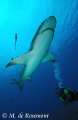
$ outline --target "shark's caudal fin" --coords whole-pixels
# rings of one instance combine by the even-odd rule
[[[32,51],[30,51],[20,56],[15,59],[14,59],[5,66],[7,67],[12,65],[23,64],[27,65],[27,61],[28,61],[31,56],[32,58]]]
[[[55,60],[54,56],[50,53],[48,52],[44,58],[42,62],[45,62],[50,61],[55,62]]]
[[[22,90],[22,83],[21,83],[14,79],[12,79],[20,88],[20,93]]]

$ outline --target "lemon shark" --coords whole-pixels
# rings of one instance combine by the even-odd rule
[[[54,32],[56,24],[56,18],[53,16],[48,17],[44,22],[42,22],[37,31],[32,41],[29,49],[28,52],[27,52],[24,54],[14,59],[5,66],[7,67],[12,65],[23,64],[23,66],[20,73],[19,77],[19,81],[18,81],[14,79],[13,80],[20,88],[20,92],[22,89],[22,85],[24,80],[29,80],[31,81],[30,75],[35,71],[40,64],[44,62],[49,61],[55,62],[55,60],[54,56],[50,53],[48,51],[54,35]]]

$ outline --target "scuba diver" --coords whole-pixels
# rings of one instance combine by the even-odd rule
[[[16,47],[17,37],[17,33],[15,33],[15,49],[16,51]]]
[[[68,88],[57,87],[55,90],[60,99],[64,102],[65,106],[66,105],[69,103],[73,103],[73,101],[78,101],[78,92],[72,90],[66,89]]]

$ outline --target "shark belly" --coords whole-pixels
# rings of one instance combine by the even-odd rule
[[[46,55],[48,51],[50,45],[52,41],[53,33],[53,31],[51,30],[47,30],[49,31],[45,31],[42,35],[38,35],[36,39],[36,41],[33,48],[32,52],[33,56],[29,61],[26,67],[26,70],[23,71],[25,71],[22,77],[22,80],[27,79],[37,68],[39,66]]]
[[[43,57],[43,55],[42,55],[39,57],[40,54],[38,53],[37,55],[37,51],[34,51],[33,49],[33,57],[29,60],[27,65],[24,69],[23,71],[25,72],[22,72],[20,79],[21,80],[19,81],[28,79],[29,76],[30,78],[30,76],[37,68],[42,61]]]
[[[53,36],[54,32],[51,30],[47,30],[49,31],[45,31],[44,33],[38,35],[36,39],[36,41],[33,48],[37,53],[38,54],[40,55],[41,54],[44,56],[48,50],[52,41]]]

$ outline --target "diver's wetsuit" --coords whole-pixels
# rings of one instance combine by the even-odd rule
[[[68,104],[69,102],[78,101],[78,92],[72,91],[73,90],[68,90],[65,88],[61,88],[57,87],[56,90],[55,90],[60,98],[64,103],[64,104]]]

